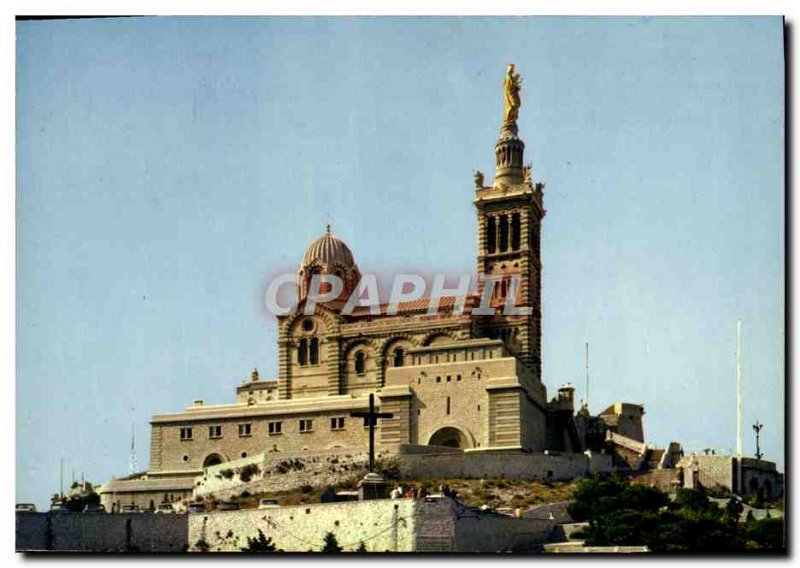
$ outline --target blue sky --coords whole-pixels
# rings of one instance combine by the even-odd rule
[[[403,270],[473,271],[477,245],[471,170],[493,171],[493,149],[502,116],[501,84],[506,63],[515,62],[524,80],[519,126],[536,179],[547,183],[543,232],[544,380],[551,396],[563,382],[573,381],[583,397],[583,344],[590,342],[591,410],[622,400],[644,404],[647,441],[660,445],[679,440],[687,450],[735,448],[736,319],[745,320],[745,449],[753,454],[752,422],[763,422],[762,451],[782,466],[784,405],[784,96],[782,22],[781,18],[546,18],[169,18],[28,22],[17,23],[17,500],[44,503],[58,489],[59,457],[64,456],[65,472],[99,481],[127,473],[132,415],[135,419],[138,465],[147,466],[150,415],[183,408],[195,398],[223,404],[255,365],[265,377],[276,375],[276,327],[262,310],[262,289],[275,272],[295,269],[309,243],[323,232],[329,214],[364,272]]]

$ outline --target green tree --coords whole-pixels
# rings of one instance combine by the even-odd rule
[[[250,537],[247,537],[247,546],[241,549],[241,551],[251,553],[267,553],[274,552],[276,548],[271,538],[264,535],[261,529],[258,529],[258,536],[254,538]]]
[[[682,489],[677,493],[674,502],[670,503],[667,495],[655,488],[632,484],[623,478],[589,479],[582,481],[574,495],[575,500],[568,507],[568,512],[577,520],[586,520],[590,524],[584,532],[586,544],[603,546],[626,545],[644,545],[656,552],[682,551],[691,552],[721,552],[757,548],[774,549],[783,547],[783,523],[779,521],[771,525],[762,524],[773,520],[749,521],[746,525],[738,522],[743,506],[736,498],[728,501],[724,513],[703,490]]]
[[[368,551],[365,545],[364,541],[361,541],[358,548],[356,550],[357,553],[367,553]]]
[[[87,505],[92,504],[99,504],[101,499],[98,493],[90,493],[84,496],[77,495],[70,497],[66,502],[66,506],[70,512],[82,512]]]
[[[723,516],[723,521],[730,523],[737,523],[744,509],[743,505],[739,500],[734,497],[731,497],[726,504]]]
[[[678,490],[673,504],[676,508],[689,510],[698,513],[710,511],[717,511],[718,507],[714,502],[710,501],[706,492],[701,489],[697,490],[693,489],[683,488]]]
[[[748,540],[753,542],[757,547],[772,550],[781,550],[785,548],[783,519],[779,518],[766,518],[747,523],[746,528],[746,535]]]
[[[337,540],[335,536],[332,532],[327,532],[324,538],[324,545],[321,552],[326,553],[339,553],[342,551],[342,547],[340,547]]]

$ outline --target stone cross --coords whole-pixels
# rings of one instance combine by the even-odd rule
[[[394,414],[390,413],[375,412],[374,398],[374,394],[370,393],[369,396],[369,409],[367,412],[361,411],[352,412],[351,417],[360,417],[364,418],[368,421],[369,429],[369,472],[374,474],[375,466],[374,456],[375,452],[374,447],[374,432],[377,419],[382,418],[392,418]]]

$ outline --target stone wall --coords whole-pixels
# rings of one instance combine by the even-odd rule
[[[675,468],[669,469],[660,469],[651,471],[644,473],[638,473],[631,476],[631,481],[639,484],[656,487],[664,492],[673,493],[682,486],[682,470]]]
[[[207,543],[210,551],[237,551],[246,546],[248,537],[257,537],[259,529],[275,543],[277,549],[289,552],[319,551],[323,545],[325,534],[332,531],[341,547],[350,551],[357,549],[362,541],[369,552],[402,551],[412,551],[415,547],[415,500],[377,500],[371,501],[291,506],[274,509],[233,511],[191,515],[189,522],[189,540],[192,550],[198,550],[198,541]]]
[[[469,509],[449,499],[429,502],[422,500],[383,500],[292,506],[274,509],[220,512],[191,516],[189,522],[189,540],[193,551],[206,545],[213,552],[237,551],[246,546],[248,537],[256,537],[259,529],[274,542],[277,549],[289,552],[320,551],[326,532],[332,532],[345,551],[355,551],[362,542],[369,552],[500,552],[524,550],[546,541],[553,526],[551,521],[539,519],[521,519]]]
[[[188,523],[186,514],[141,514],[65,513],[16,513],[16,551],[77,551],[100,552],[181,552],[187,550]]]
[[[608,455],[594,454],[590,457],[585,454],[566,454],[551,455],[540,453],[506,452],[475,452],[436,454],[400,454],[396,458],[398,466],[404,477],[412,479],[444,479],[448,478],[481,479],[505,478],[530,480],[541,479],[567,480],[588,475],[592,473],[612,471],[611,459]]]
[[[686,487],[694,487],[697,482],[708,488],[716,486],[721,486],[730,489],[734,488],[734,459],[730,456],[709,456],[691,455],[683,458],[678,465],[684,469],[684,482]]]

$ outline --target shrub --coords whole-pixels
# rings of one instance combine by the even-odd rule
[[[247,546],[241,549],[241,551],[251,553],[265,553],[274,552],[276,548],[271,538],[265,536],[261,529],[258,529],[258,536],[254,538],[248,537],[247,540]]]
[[[332,532],[327,532],[324,538],[324,545],[321,552],[326,553],[340,553],[342,550],[341,546],[339,546],[338,542],[335,536]]]
[[[228,468],[221,471],[220,471],[219,475],[228,480],[232,479],[234,475],[234,471],[232,469]]]
[[[301,492],[305,494],[311,493],[313,490],[313,486],[312,486],[308,484],[302,484],[300,488]]]
[[[245,483],[250,481],[256,475],[260,474],[260,469],[257,464],[248,464],[239,469],[239,477],[241,481]]]
[[[707,488],[706,492],[709,497],[715,498],[719,498],[723,499],[731,497],[731,491],[727,488],[723,486],[719,485],[714,485],[714,486]]]

